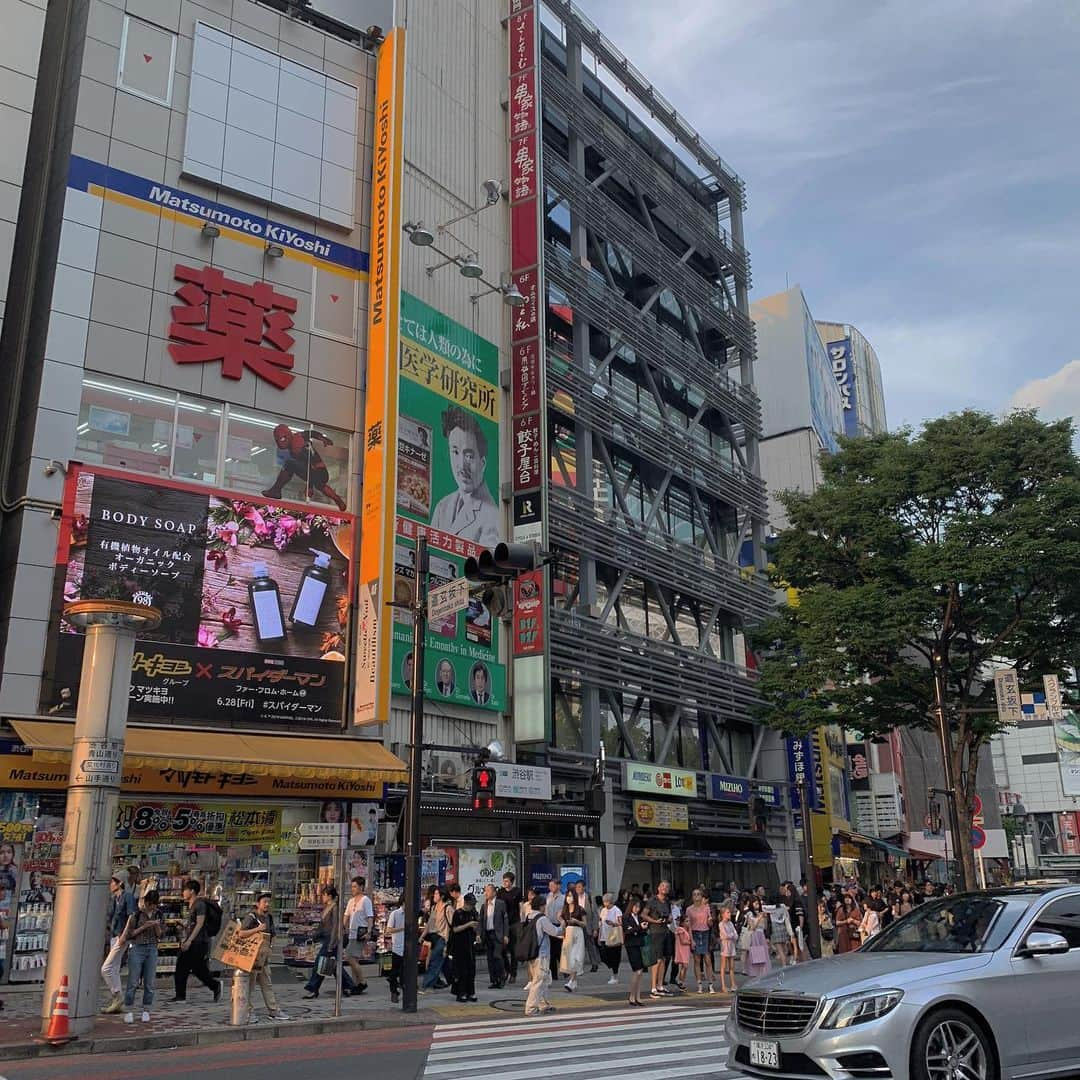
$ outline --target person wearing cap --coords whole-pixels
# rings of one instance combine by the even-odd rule
[[[120,971],[122,959],[129,944],[123,934],[130,918],[136,914],[137,908],[133,892],[126,888],[122,877],[114,874],[109,881],[110,899],[107,924],[109,948],[101,969],[101,974],[111,994],[111,999],[104,1009],[104,1013],[120,1013],[124,1007]]]
[[[277,1021],[289,1020],[290,1016],[280,1009],[272,985],[269,957],[271,944],[274,933],[274,921],[270,909],[272,896],[268,891],[258,894],[255,906],[245,917],[237,934],[240,941],[259,936],[262,940],[258,958],[249,976],[248,998],[249,1008],[248,1023],[258,1023],[254,1011],[253,985],[257,983],[270,1019]]]

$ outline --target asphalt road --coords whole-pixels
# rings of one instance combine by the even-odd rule
[[[0,1062],[1,1080],[168,1080],[172,1078],[246,1080],[322,1080],[335,1076],[377,1076],[381,1080],[415,1080],[422,1077],[431,1040],[431,1028],[409,1028],[353,1032],[228,1044],[213,1048],[176,1048],[118,1055],[75,1055],[24,1061]]]

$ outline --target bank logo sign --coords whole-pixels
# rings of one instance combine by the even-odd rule
[[[626,791],[673,795],[693,799],[697,794],[696,772],[641,763],[625,762],[624,766],[623,787]]]

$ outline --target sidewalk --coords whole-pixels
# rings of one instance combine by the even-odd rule
[[[255,994],[257,1024],[238,1027],[229,1025],[231,980],[226,978],[220,1002],[214,1005],[210,992],[193,978],[185,1003],[171,1003],[173,988],[171,979],[159,979],[150,1023],[139,1021],[141,993],[137,994],[133,1025],[123,1023],[123,1014],[99,1015],[93,1034],[56,1049],[34,1040],[40,1029],[41,986],[10,985],[0,989],[5,1008],[0,1013],[0,1061],[57,1054],[117,1052],[177,1046],[217,1045],[226,1042],[316,1034],[346,1028],[385,1028],[434,1025],[441,1022],[492,1019],[524,1011],[524,979],[498,990],[488,989],[486,972],[477,971],[477,1003],[458,1004],[446,989],[420,995],[416,1014],[407,1014],[390,1002],[387,980],[371,972],[368,992],[358,997],[342,997],[342,1017],[334,1018],[333,982],[325,980],[319,999],[304,1000],[303,980],[307,973],[275,966],[273,984],[280,1009],[291,1018],[287,1021],[269,1021],[258,990]],[[552,983],[551,998],[561,1008],[596,1008],[625,1001],[630,971],[623,969],[617,986],[607,985],[608,970],[582,974],[576,994],[565,993],[560,982]],[[730,996],[687,994],[665,1000],[697,1005],[728,1005]],[[110,998],[102,987],[99,1001],[103,1007]]]

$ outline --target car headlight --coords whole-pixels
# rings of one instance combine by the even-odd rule
[[[893,1010],[903,997],[903,991],[894,989],[868,991],[835,999],[821,1026],[827,1029],[839,1029],[878,1019]]]

